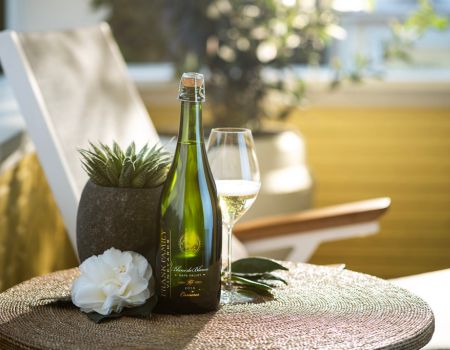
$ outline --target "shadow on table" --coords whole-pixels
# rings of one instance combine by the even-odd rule
[[[190,344],[213,317],[216,313],[210,313],[198,315],[167,315],[155,314],[149,319],[144,319],[125,317],[109,320],[103,323],[97,324],[92,321],[69,302],[36,306],[30,311],[22,313],[16,309],[10,310],[9,321],[0,324],[0,349],[16,348],[18,344],[40,349],[124,349],[128,348],[137,349],[168,349],[179,350],[188,348]]]

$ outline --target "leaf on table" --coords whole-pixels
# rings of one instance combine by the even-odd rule
[[[251,257],[247,258],[244,258],[236,261],[231,264],[231,268],[233,272],[238,273],[249,273],[253,274],[262,273],[268,273],[277,270],[288,270],[288,269],[275,261],[271,259],[264,258],[258,257]]]
[[[243,286],[235,289],[236,293],[240,294],[240,299],[244,301],[244,303],[260,303],[265,302],[269,300],[273,300],[273,295],[270,293],[265,292],[265,293],[258,292],[250,288],[248,288]]]
[[[249,279],[256,281],[265,280],[276,280],[281,282],[285,284],[286,285],[288,284],[286,280],[278,276],[271,273],[240,273],[232,272],[232,275]]]
[[[67,307],[74,306],[72,303],[70,295],[68,296],[47,297],[40,298],[36,300],[36,303],[32,303],[31,305],[35,306],[40,305],[44,305],[52,307]]]
[[[71,302],[71,296],[69,293],[68,295],[64,295],[51,297],[46,297],[40,298],[37,300],[44,301],[50,301],[51,303],[58,302]]]
[[[126,308],[122,311],[122,315],[125,316],[137,317],[144,318],[149,318],[151,315],[153,310],[157,303],[157,296],[155,295],[148,299],[147,302],[140,306],[132,308]]]
[[[279,281],[286,285],[288,284],[286,280],[278,276],[271,273],[264,273],[261,279],[266,280],[274,280]]]
[[[245,286],[245,287],[253,290],[261,294],[271,294],[270,292],[272,288],[272,286],[262,282],[256,281],[242,277],[236,276],[232,276],[232,282],[237,285]]]
[[[91,320],[98,324],[108,319],[117,318],[121,317],[123,315],[120,313],[115,313],[115,312],[108,315],[103,315],[96,312],[89,312],[91,313],[87,313],[87,317]]]

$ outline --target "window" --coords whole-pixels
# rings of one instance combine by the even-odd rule
[[[399,60],[387,61],[384,56],[386,46],[393,37],[390,26],[394,20],[404,21],[407,16],[418,8],[418,0],[375,0],[373,11],[359,12],[352,12],[350,7],[343,7],[348,11],[343,13],[341,23],[346,32],[345,40],[337,40],[332,48],[330,53],[339,57],[345,66],[353,65],[356,56],[362,54],[369,60],[370,64],[376,68],[396,68],[412,66],[420,68],[450,68],[450,27],[443,31],[429,30],[413,44],[409,51],[411,60],[408,64]],[[450,13],[450,1],[442,0],[431,1],[435,10],[439,15],[448,17]],[[364,8],[360,4],[356,1],[355,8]],[[343,5],[348,4],[348,0]]]

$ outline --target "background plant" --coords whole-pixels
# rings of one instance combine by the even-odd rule
[[[111,9],[110,21],[120,46],[124,51],[127,60],[145,61],[148,57],[147,48],[141,47],[142,51],[140,57],[136,56],[135,50],[127,50],[129,43],[135,41],[134,34],[139,32],[128,27],[141,27],[138,35],[164,37],[169,58],[175,62],[178,71],[206,70],[208,78],[208,96],[213,102],[215,124],[225,126],[250,125],[257,127],[262,117],[286,118],[291,110],[298,105],[303,97],[305,87],[303,81],[294,78],[294,74],[289,68],[291,63],[320,63],[324,49],[331,38],[337,22],[337,17],[328,2],[310,2],[291,0],[254,0],[152,0],[143,5],[137,0],[127,2],[118,0],[94,0],[94,6],[108,5]],[[270,79],[262,79],[263,69],[269,66],[273,68],[284,68],[283,74],[272,74]],[[281,107],[275,113],[264,108],[267,98],[271,93],[274,98],[270,104],[274,106],[274,101]],[[141,25],[142,17],[151,18],[145,25]]]
[[[114,0],[92,0],[96,6],[107,5],[111,10],[109,20],[128,61],[147,61],[151,44],[133,45],[133,49],[128,49],[132,43],[145,37],[160,41],[152,48],[155,52],[162,47],[166,49],[159,58],[174,61],[178,72],[204,70],[208,78],[208,93],[214,112],[214,124],[224,126],[249,126],[257,129],[264,118],[283,120],[301,103],[305,95],[305,84],[292,67],[297,63],[306,63],[315,65],[323,63],[328,53],[326,49],[335,37],[340,37],[344,31],[339,25],[339,14],[332,9],[332,0]],[[386,57],[407,59],[407,53],[414,41],[429,28],[444,29],[449,22],[434,12],[429,0],[418,0],[419,8],[403,23],[392,23],[392,40],[386,44]],[[360,82],[364,76],[378,75],[370,70],[370,61],[362,55],[357,55],[354,66],[347,72],[336,59],[332,64],[336,72],[331,87],[338,87],[342,81]],[[412,29],[418,35],[408,36]]]
[[[393,20],[391,27],[392,35],[391,39],[386,43],[385,52],[385,58],[395,58],[410,62],[412,59],[410,55],[410,50],[416,41],[422,37],[429,29],[444,30],[448,27],[449,19],[443,16],[437,15],[429,0],[418,0],[419,5],[417,9],[412,13],[408,17],[403,23],[396,20]]]
[[[304,96],[304,81],[297,79],[291,68],[293,63],[304,63],[317,64],[321,63],[325,47],[329,43],[336,28],[338,19],[329,2],[322,1],[318,2],[287,0],[261,0],[257,1],[241,0],[221,0],[203,1],[167,0],[166,4],[171,33],[171,52],[178,67],[185,70],[206,68],[209,77],[208,94],[214,104],[214,114],[216,123],[224,126],[249,125],[256,128],[263,117],[286,118],[291,110],[296,107]],[[272,108],[276,104],[279,108],[265,109],[269,97]],[[270,68],[278,70],[272,75]],[[191,15],[186,15],[187,11],[191,11]]]
[[[91,180],[96,184],[101,186],[112,187],[139,188],[150,188],[159,186],[164,182],[171,162],[171,156],[162,146],[154,145],[151,149],[147,144],[143,146],[141,150],[137,151],[134,142],[129,145],[126,150],[122,150],[118,144],[114,142],[112,147],[101,143],[97,146],[90,142],[90,149],[80,149],[79,151],[82,157],[82,163]]]

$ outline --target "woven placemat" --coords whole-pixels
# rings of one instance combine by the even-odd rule
[[[280,273],[290,281],[288,286],[277,288],[274,300],[256,304],[225,305],[218,312],[200,315],[155,315],[149,320],[125,317],[98,324],[91,321],[74,307],[48,304],[43,298],[57,297],[68,293],[72,282],[78,273],[77,269],[63,271],[32,279],[12,288],[0,295],[0,349],[7,349],[208,349],[409,349],[419,349],[429,341],[434,329],[434,317],[429,307],[424,301],[404,290],[378,278],[350,271],[304,264],[284,263],[291,271]]]

